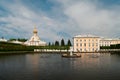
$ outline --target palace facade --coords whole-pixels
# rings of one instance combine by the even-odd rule
[[[74,41],[73,46],[74,52],[79,52],[77,51],[84,52],[92,52],[99,51],[100,47],[99,48],[99,43],[100,37],[95,36],[91,35],[78,35],[74,37],[73,40]]]
[[[116,44],[120,44],[120,39],[109,39],[101,38],[100,42],[100,46],[108,46]]]
[[[73,39],[73,48],[74,52],[79,52],[77,51],[84,52],[96,52],[100,50],[100,46],[109,46],[113,44],[120,44],[120,39],[107,39],[92,35],[76,35],[78,36],[74,36]]]

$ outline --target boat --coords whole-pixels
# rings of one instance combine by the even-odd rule
[[[69,53],[66,53],[62,54],[62,57],[69,58],[77,58],[81,57],[81,54],[75,53],[77,54],[74,53],[73,55],[73,49],[74,48],[70,47]]]

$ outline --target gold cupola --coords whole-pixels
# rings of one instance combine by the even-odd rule
[[[38,34],[36,33],[38,32],[35,26],[33,32],[34,34]]]

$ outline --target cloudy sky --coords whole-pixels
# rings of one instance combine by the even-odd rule
[[[7,39],[12,38],[25,38],[29,39],[32,35],[32,33],[34,26],[36,26],[38,30],[38,34],[42,41],[43,40],[48,42],[50,41],[59,40],[63,38],[68,39],[72,39],[73,36],[80,34],[91,34],[99,36],[101,36],[109,38],[115,38],[120,37],[120,0],[0,0],[0,37],[3,37]]]

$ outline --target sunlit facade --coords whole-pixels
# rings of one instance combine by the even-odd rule
[[[95,52],[99,51],[100,47],[99,48],[99,43],[100,37],[99,37],[92,35],[78,35],[73,38],[74,43],[73,46],[74,52],[79,52],[77,51],[84,52]]]
[[[73,41],[73,51],[76,52],[80,51],[81,52],[96,52],[100,50],[100,46],[109,46],[115,44],[120,44],[120,39],[111,39],[101,38],[97,36],[91,35],[76,35],[78,36],[74,36],[73,39],[74,43]]]
[[[101,38],[100,41],[100,46],[108,46],[116,44],[120,44],[120,39],[107,39]]]

